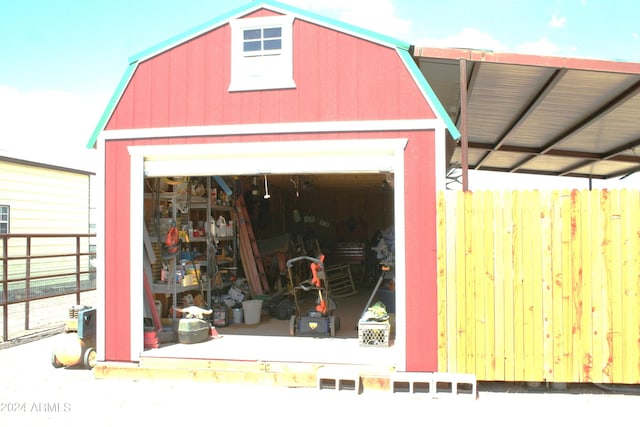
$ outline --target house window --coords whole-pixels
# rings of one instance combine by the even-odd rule
[[[293,78],[293,44],[292,37],[293,17],[282,15],[275,16],[239,19],[230,22],[232,32],[231,43],[231,79],[229,90],[234,91],[264,90],[268,89],[291,88],[296,87]]]
[[[10,229],[9,227],[10,213],[10,207],[7,205],[0,205],[0,234],[8,234]]]
[[[282,47],[282,27],[272,27],[268,28],[247,29],[243,31],[243,51],[246,56],[263,55],[280,54]]]

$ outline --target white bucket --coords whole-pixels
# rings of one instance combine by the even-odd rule
[[[251,300],[243,301],[242,304],[244,312],[244,316],[245,324],[259,324],[260,322],[262,307],[262,300],[255,299],[257,300]]]
[[[239,324],[243,323],[243,308],[233,308],[232,311],[232,320],[233,324]]]

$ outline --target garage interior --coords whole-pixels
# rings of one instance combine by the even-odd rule
[[[395,300],[393,273],[394,173],[321,173],[317,174],[275,174],[228,176],[144,177],[144,213],[146,230],[152,243],[155,260],[149,262],[154,304],[163,329],[154,335],[154,315],[149,303],[145,304],[145,350],[181,345],[178,323],[182,317],[193,317],[181,310],[194,305],[206,310],[198,314],[213,327],[213,334],[273,337],[299,335],[315,337],[315,333],[299,324],[308,315],[314,315],[322,296],[312,290],[293,289],[313,277],[307,257],[323,260],[328,309],[332,316],[330,334],[318,329],[318,336],[361,339],[358,324],[369,306],[383,307],[389,326],[382,343],[375,340],[373,346],[390,346],[394,340]],[[262,300],[259,322],[249,321],[247,313],[242,313],[243,301]],[[168,238],[173,224],[179,234],[179,248],[170,254]],[[259,255],[251,251],[254,243]]]

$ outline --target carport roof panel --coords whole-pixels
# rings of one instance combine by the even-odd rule
[[[640,167],[640,86],[640,63],[500,53],[463,49],[448,49],[416,47],[414,53],[418,65],[454,122],[460,125],[460,61],[467,60],[467,137],[469,144],[469,169],[490,170],[604,178],[620,176]],[[461,160],[459,141],[452,157],[452,163]],[[483,151],[484,155],[478,157],[476,149]],[[547,156],[555,157],[545,162]]]

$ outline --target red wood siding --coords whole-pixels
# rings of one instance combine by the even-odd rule
[[[231,31],[227,24],[139,64],[106,128],[118,129],[258,123],[415,119],[431,119],[435,117],[395,50],[299,20],[294,20],[294,89],[229,93]],[[129,213],[130,161],[126,146],[149,144],[182,144],[201,143],[382,138],[409,138],[405,159],[407,299],[407,370],[430,371],[437,370],[436,245],[434,132],[381,132],[255,135],[106,142],[105,304],[106,360],[123,361],[130,359],[131,326],[130,309],[130,284]]]
[[[438,371],[437,354],[437,242],[436,229],[437,225],[436,210],[435,161],[435,132],[428,132],[411,139],[405,151],[405,196],[406,282],[406,367],[407,371]]]
[[[182,138],[165,138],[131,141],[107,142],[107,164],[112,165],[107,171],[106,250],[106,360],[128,360],[130,353],[130,263],[129,242],[128,238],[129,218],[125,213],[129,211],[129,187],[130,173],[127,146],[189,144],[260,141],[281,141],[386,138],[410,138],[405,154],[405,213],[406,241],[407,361],[407,369],[413,371],[437,371],[437,348],[436,225],[435,157],[435,135],[433,131],[411,132],[380,132],[256,135]]]
[[[294,20],[294,69],[295,89],[266,91],[228,92],[230,80],[230,53],[231,33],[228,24],[141,63],[132,78],[108,124],[107,129],[137,128],[223,124],[290,122],[304,121],[410,119],[435,117],[395,50],[303,21]]]
[[[105,147],[106,168],[105,199],[105,306],[105,358],[109,361],[129,361],[131,352],[130,345],[130,325],[132,320],[130,314],[130,233],[129,219],[130,205],[129,197],[130,179],[129,157],[126,142],[109,142]]]

